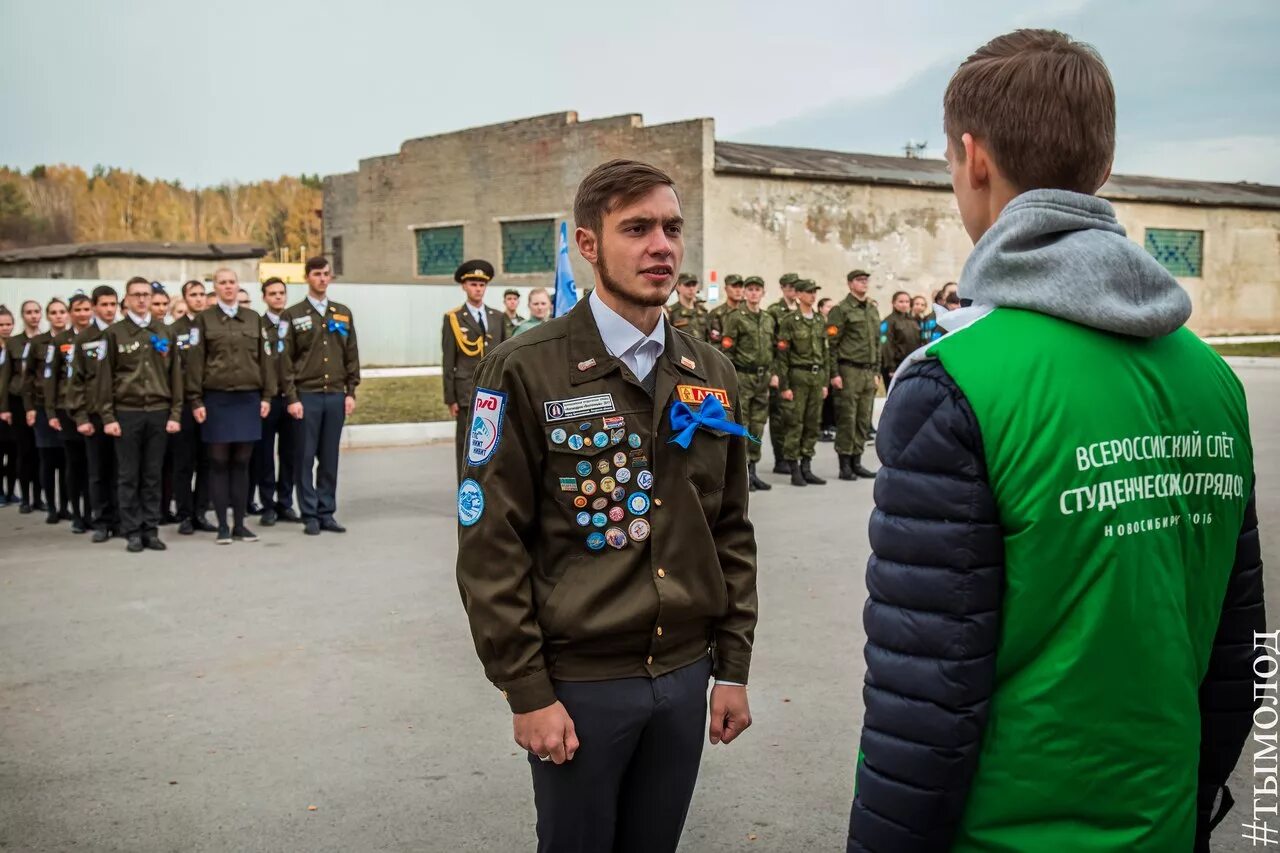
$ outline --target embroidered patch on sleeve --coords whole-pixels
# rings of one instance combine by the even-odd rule
[[[501,437],[507,397],[506,393],[477,387],[472,408],[472,421],[468,441],[467,464],[475,466],[484,465],[490,460],[498,448]]]

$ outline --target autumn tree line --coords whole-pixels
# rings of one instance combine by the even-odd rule
[[[190,190],[177,181],[152,180],[127,170],[97,166],[89,174],[76,165],[40,165],[27,172],[0,166],[0,250],[58,243],[124,241],[251,242],[267,247],[272,258],[278,258],[283,247],[296,260],[303,248],[315,255],[321,247],[321,182],[318,175],[289,176],[245,184],[232,183]]]

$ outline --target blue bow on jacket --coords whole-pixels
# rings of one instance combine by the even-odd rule
[[[674,434],[668,443],[674,443],[687,450],[698,427],[722,431],[730,435],[743,436],[758,444],[760,440],[750,434],[744,426],[727,419],[723,405],[717,397],[709,396],[703,401],[696,415],[685,402],[677,402],[672,406],[670,414],[670,424]]]
[[[335,332],[344,338],[348,336],[349,332],[349,327],[348,323],[331,319],[327,320],[327,329],[330,333]]]
[[[150,342],[153,349],[162,354],[166,354],[169,349],[169,340],[156,334],[152,334],[150,338]]]

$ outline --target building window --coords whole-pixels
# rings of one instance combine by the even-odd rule
[[[332,254],[332,271],[334,276],[341,276],[343,273],[343,241],[341,236],[332,238],[331,244]]]
[[[555,219],[501,222],[503,269],[505,273],[534,273],[553,272],[555,268],[556,252]]]
[[[1145,248],[1157,261],[1176,277],[1198,278],[1202,276],[1203,244],[1203,231],[1164,229],[1147,229],[1145,233]]]
[[[446,275],[451,277],[463,261],[463,225],[415,229],[417,261],[417,275],[422,276]]]

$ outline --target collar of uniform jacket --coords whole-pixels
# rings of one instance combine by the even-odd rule
[[[588,297],[595,322],[605,347],[614,357],[624,361],[627,353],[649,341],[655,342],[657,349],[654,358],[654,368],[665,349],[665,314],[660,312],[653,331],[646,335],[602,301],[594,290]],[[629,364],[633,371],[638,373],[633,364]]]
[[[579,301],[568,316],[569,321],[568,342],[570,383],[575,386],[600,377],[622,367],[622,362],[611,355],[604,342],[588,299]],[[670,326],[664,322],[660,326],[664,334],[664,350],[655,362],[654,371],[660,370],[665,364],[705,380],[705,370],[686,337],[672,332]],[[593,360],[593,364],[582,370],[582,366]],[[655,399],[666,399],[659,394],[655,394]],[[635,330],[637,335],[643,334]]]
[[[322,301],[316,301],[309,295],[306,297],[308,302],[315,311],[322,316],[326,314],[329,304],[327,297]]]

